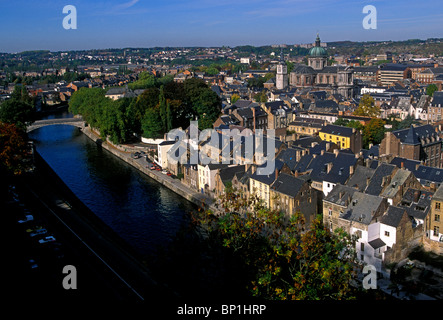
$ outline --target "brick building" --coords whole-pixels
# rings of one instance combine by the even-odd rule
[[[397,130],[392,132],[386,132],[385,136],[380,145],[380,157],[390,155],[396,157],[401,157],[413,160],[423,161],[424,165],[435,167],[442,167],[441,154],[441,133],[432,126],[430,125],[424,125],[422,126],[414,127],[412,126],[408,129]]]

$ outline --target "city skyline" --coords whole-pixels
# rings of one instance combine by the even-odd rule
[[[65,2],[53,0],[42,3],[25,0],[20,0],[12,2],[0,1],[0,52],[19,52],[27,50],[49,50],[54,51],[138,47],[213,47],[245,45],[255,45],[312,43],[319,31],[322,42],[343,41],[380,41],[437,38],[443,36],[438,32],[443,16],[443,11],[436,0],[417,2],[412,0],[387,2],[380,1],[318,0],[314,2],[305,0],[280,0],[271,2],[260,0],[227,0],[215,2],[207,0],[195,0],[185,1],[171,0],[158,2],[147,0],[119,0],[90,2],[83,0]],[[62,23],[67,14],[63,14],[62,10],[65,5],[74,5],[77,10],[77,29],[64,30]],[[362,8],[367,5],[373,5],[377,10],[377,29],[363,29],[362,22],[365,16]]]

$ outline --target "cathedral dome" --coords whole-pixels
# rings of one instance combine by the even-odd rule
[[[309,52],[309,56],[312,57],[327,57],[327,52],[324,48],[320,46],[320,39],[318,33],[317,36],[315,43],[315,46],[310,49]]]

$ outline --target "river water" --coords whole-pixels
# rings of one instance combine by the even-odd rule
[[[180,227],[186,212],[197,209],[194,205],[111,154],[94,143],[75,127],[66,125],[52,125],[32,131],[29,135],[35,142],[37,150],[45,160],[82,202],[86,205],[121,237],[142,254],[155,254],[156,247],[167,244],[174,236]],[[63,114],[59,117],[66,117],[70,115]]]

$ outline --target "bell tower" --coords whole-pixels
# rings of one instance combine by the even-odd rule
[[[276,88],[280,90],[281,90],[285,89],[288,85],[288,75],[286,62],[285,62],[283,53],[283,49],[281,47],[280,60],[277,66],[276,79]]]

